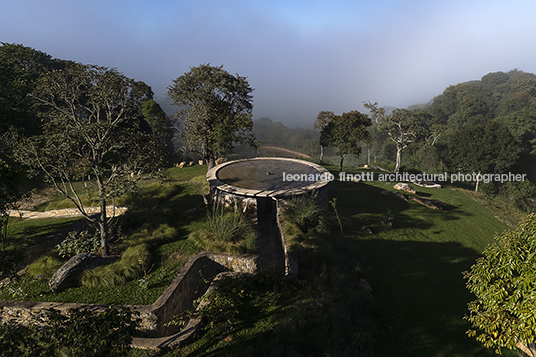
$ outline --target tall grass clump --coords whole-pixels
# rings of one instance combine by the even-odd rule
[[[284,223],[283,228],[285,236],[291,246],[301,244],[310,238],[315,237],[319,234],[329,232],[329,226],[326,217],[326,213],[318,204],[314,197],[308,196],[297,196],[288,201],[281,215]]]
[[[85,271],[80,279],[83,286],[95,288],[98,287],[109,287],[116,286],[141,277],[150,267],[151,256],[147,244],[139,244],[128,247],[122,255],[120,260],[108,265],[98,267]]]
[[[46,278],[51,278],[54,273],[66,262],[61,259],[55,254],[51,254],[49,255],[43,255],[37,259],[27,267],[26,272],[30,275],[35,278],[39,276],[42,276]]]
[[[190,234],[189,238],[201,248],[208,251],[221,252],[236,254],[250,253],[255,251],[256,239],[257,235],[250,216],[247,212],[244,212],[240,209],[235,210],[225,207],[215,206],[208,210],[201,229]]]

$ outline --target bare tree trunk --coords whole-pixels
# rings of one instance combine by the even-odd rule
[[[103,256],[110,256],[110,251],[108,241],[107,219],[106,202],[106,194],[103,182],[101,177],[97,174],[96,181],[99,189],[100,205],[100,209],[99,218],[97,221],[99,226],[101,241],[101,252]]]
[[[479,171],[477,175],[475,190],[476,193],[478,191],[479,183],[479,177],[481,172]]]
[[[323,164],[324,150],[324,146],[322,145],[320,145],[320,162],[321,166]]]
[[[344,156],[346,155],[342,155],[341,157],[340,164],[340,171],[341,173],[343,168],[343,164]]]
[[[106,203],[106,199],[101,199],[100,206],[100,216],[99,225],[101,240],[101,253],[105,256],[109,256],[110,252],[108,240],[107,218]]]
[[[400,168],[401,164],[401,155],[402,147],[398,145],[397,146],[396,160],[395,173],[399,173]]]
[[[530,357],[536,357],[536,344],[531,343],[527,345],[519,341],[518,343],[517,341],[516,347],[522,351],[527,355]]]

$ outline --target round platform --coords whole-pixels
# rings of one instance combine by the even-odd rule
[[[261,157],[257,158],[233,161],[216,166],[206,174],[211,187],[221,191],[237,195],[253,197],[287,197],[321,189],[327,185],[332,177],[328,170],[319,165],[302,160],[283,158]]]

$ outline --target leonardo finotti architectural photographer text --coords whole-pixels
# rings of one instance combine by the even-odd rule
[[[442,174],[429,174],[425,173],[419,174],[411,174],[407,172],[399,173],[384,173],[376,174],[372,172],[353,174],[348,174],[345,172],[339,172],[338,177],[339,181],[345,181],[349,182],[356,181],[376,181],[393,182],[397,181],[414,182],[445,182],[450,181],[450,183],[459,182],[482,182],[486,183],[493,182],[498,182],[502,183],[512,181],[524,181],[527,174],[514,174],[509,172],[508,174],[485,174],[477,173],[465,174],[460,172],[449,175],[446,172]],[[293,174],[283,172],[283,181],[306,181],[310,182],[327,181],[335,181],[335,175],[329,173],[319,174]]]

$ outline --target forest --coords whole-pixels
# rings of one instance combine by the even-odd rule
[[[480,183],[479,191],[487,195],[504,199],[524,211],[533,212],[536,207],[536,135],[536,75],[515,69],[508,72],[495,72],[484,75],[481,79],[452,85],[427,103],[414,105],[404,109],[374,106],[370,103],[365,105],[372,109],[369,114],[373,123],[368,127],[372,140],[370,144],[361,143],[361,155],[349,158],[346,163],[353,166],[374,165],[393,170],[396,162],[397,143],[389,137],[388,121],[396,114],[421,113],[421,121],[408,122],[408,130],[416,132],[402,152],[401,171],[416,173],[471,173],[494,174],[501,173],[526,174],[524,181],[500,183],[494,182]],[[318,160],[320,153],[320,131],[309,128],[288,128],[281,122],[274,123],[268,118],[255,119],[253,130],[263,145],[274,145],[302,152]],[[335,148],[327,147],[324,161],[333,164],[338,162]],[[466,188],[475,188],[473,183]]]

